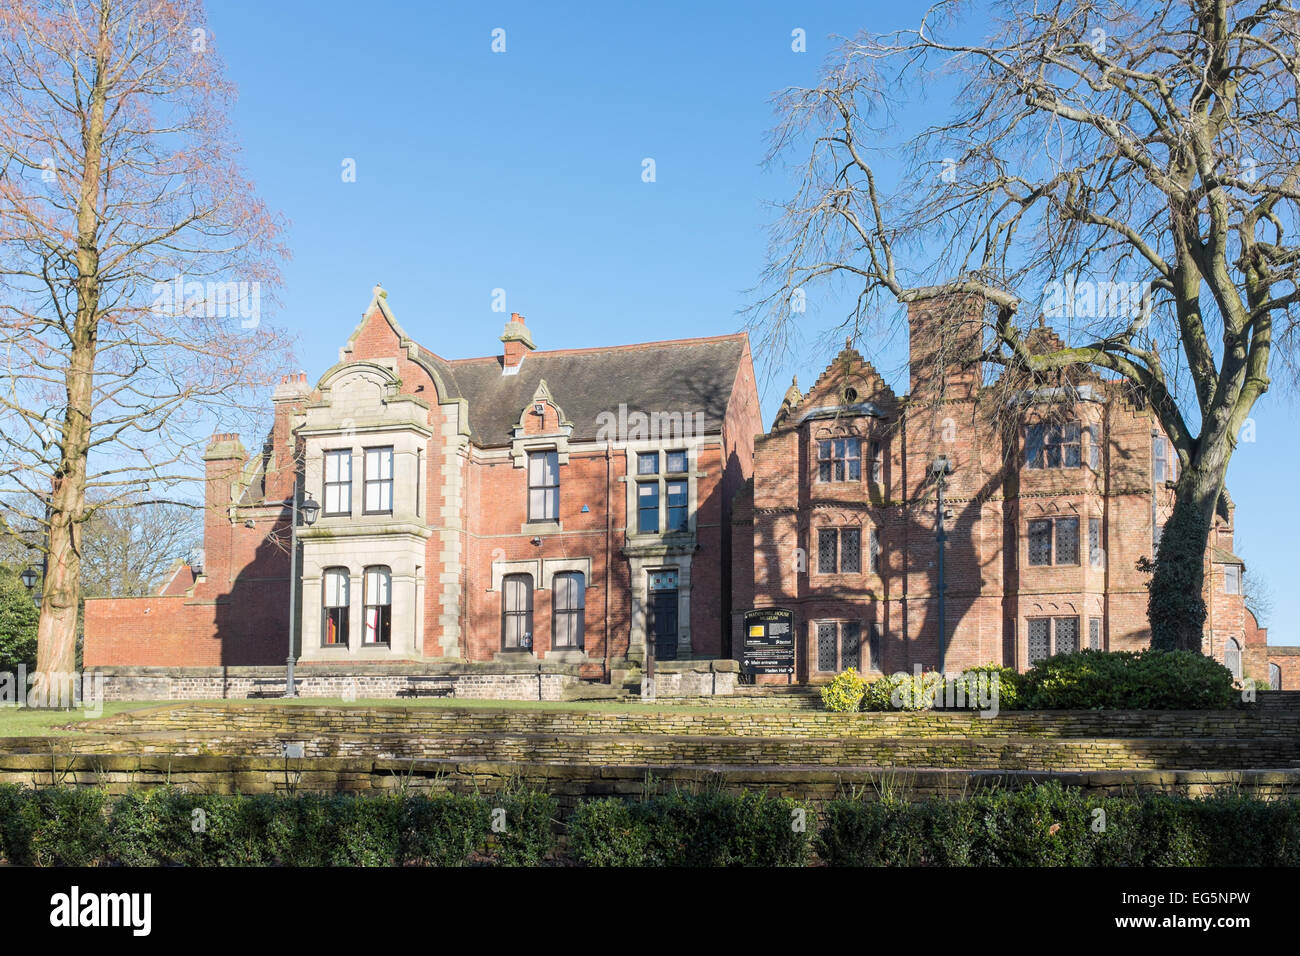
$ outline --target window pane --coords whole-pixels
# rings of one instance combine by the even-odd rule
[[[837,549],[838,533],[836,529],[828,529],[824,528],[818,530],[818,569],[820,573],[835,573],[837,569]]]
[[[326,607],[344,607],[348,605],[349,576],[346,570],[328,569],[324,575],[324,603]]]
[[[1042,618],[1028,620],[1028,655],[1030,664],[1047,658],[1050,654],[1050,619]]]
[[[879,559],[880,549],[878,529],[872,528],[870,532],[870,565],[869,570],[873,573],[879,573]]]
[[[883,656],[881,634],[877,624],[871,623],[868,630],[868,651],[870,659],[869,664],[872,671],[879,672],[883,670]]]
[[[1242,674],[1241,649],[1239,644],[1233,639],[1229,638],[1226,643],[1224,654],[1224,664],[1230,671],[1235,679],[1240,679]]]
[[[1089,544],[1090,564],[1095,567],[1102,565],[1101,542],[1101,518],[1089,517]]]
[[[672,531],[685,530],[689,529],[687,483],[683,481],[669,481],[666,488],[667,502],[667,530]]]
[[[819,465],[818,477],[820,482],[830,482],[832,479],[832,463],[829,461],[821,461]]]
[[[365,590],[365,602],[367,606],[391,604],[391,574],[387,568],[371,568],[366,571]]]
[[[830,440],[823,440],[819,442],[819,459],[828,460],[832,457],[832,444]]]
[[[1059,654],[1076,652],[1079,648],[1078,636],[1078,618],[1056,618],[1054,623],[1056,632],[1055,639],[1055,653]]]
[[[687,469],[687,453],[684,450],[680,451],[670,451],[666,453],[666,470],[670,473],[684,473]]]
[[[653,453],[644,453],[638,454],[638,474],[657,474],[659,467],[659,455],[657,451]]]
[[[835,672],[837,665],[837,625],[833,623],[818,623],[817,628],[817,670]]]
[[[1087,429],[1089,437],[1089,464],[1091,468],[1098,469],[1100,462],[1101,440],[1101,430],[1099,426],[1091,425]]]
[[[860,623],[856,621],[849,621],[842,624],[841,651],[841,659],[840,666],[841,670],[851,667],[861,671],[860,648]]]
[[[1040,424],[1027,425],[1025,441],[1025,457],[1026,465],[1031,468],[1042,468],[1042,453],[1044,442],[1044,426]]]
[[[1029,522],[1028,531],[1028,556],[1030,566],[1050,565],[1052,557],[1052,522],[1048,520],[1035,520]]]
[[[1055,563],[1059,565],[1070,565],[1079,563],[1079,518],[1062,518],[1056,520],[1056,558]]]
[[[1101,625],[1103,621],[1099,618],[1094,617],[1089,619],[1089,647],[1093,650],[1101,650],[1102,646]]]
[[[638,532],[643,533],[657,533],[659,529],[658,483],[652,482],[638,484]]]
[[[861,569],[861,530],[857,528],[844,528],[841,533],[841,570],[846,573],[859,573]]]

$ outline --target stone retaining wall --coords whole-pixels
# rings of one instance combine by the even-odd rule
[[[1144,771],[1080,773],[949,770],[888,771],[857,769],[735,767],[658,769],[635,766],[580,766],[557,764],[521,764],[480,761],[410,761],[375,759],[277,759],[248,757],[84,755],[56,758],[46,755],[0,755],[0,784],[101,786],[113,793],[169,785],[196,792],[230,793],[305,792],[389,792],[404,788],[493,793],[516,781],[550,791],[567,810],[580,797],[619,795],[633,797],[676,789],[718,788],[732,792],[761,789],[819,804],[852,792],[873,800],[886,793],[914,800],[936,797],[961,797],[985,786],[1018,787],[1027,783],[1053,780],[1094,793],[1115,795],[1154,791],[1199,796],[1223,790],[1271,798],[1293,795],[1300,790],[1300,770],[1266,771]]]
[[[605,711],[575,708],[523,709],[455,707],[270,705],[234,704],[181,704],[126,713],[85,725],[86,729],[110,733],[195,732],[316,735],[395,732],[410,736],[463,733],[559,734],[564,735],[634,734],[829,738],[990,737],[1134,738],[1269,738],[1300,739],[1300,712],[1252,707],[1229,711],[1063,711],[1007,712],[991,718],[961,712],[853,713],[743,711],[731,708],[714,712],[692,712],[675,708]]]

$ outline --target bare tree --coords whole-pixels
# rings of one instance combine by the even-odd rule
[[[1153,645],[1200,649],[1204,616],[1202,560],[1231,456],[1254,403],[1268,387],[1273,344],[1294,329],[1300,248],[1296,240],[1300,146],[1296,9],[1280,2],[1214,0],[1005,2],[996,6],[985,40],[958,41],[960,3],[950,0],[932,6],[916,30],[881,36],[865,34],[842,46],[817,88],[788,90],[781,96],[771,158],[800,157],[799,187],[776,225],[765,296],[756,306],[765,339],[780,340],[813,283],[843,279],[858,296],[848,321],[861,332],[882,334],[890,315],[883,305],[972,292],[988,301],[982,361],[999,364],[1015,375],[1042,378],[1085,365],[1126,378],[1150,404],[1180,459],[1175,508],[1161,538],[1149,589]],[[942,120],[905,134],[893,117],[920,114],[917,102],[928,86],[943,89]],[[1064,341],[1046,349],[1031,333],[1039,314],[1052,319]],[[877,174],[881,154],[902,164],[892,190]],[[1093,280],[1089,305],[1075,301],[1076,283]]]
[[[83,527],[82,588],[86,597],[121,596],[142,596],[155,593],[179,561],[188,559],[202,543],[201,510],[186,505],[163,502],[132,503],[119,500],[108,506],[96,508]]]
[[[199,0],[0,0],[0,346],[5,364],[0,384],[0,534],[17,531],[49,554],[39,629],[38,676],[73,670],[82,573],[82,528],[101,510],[123,501],[171,500],[197,472],[197,452],[217,419],[251,410],[250,391],[268,385],[284,361],[285,338],[260,322],[284,254],[281,222],[264,208],[241,170],[226,116],[234,90],[224,81]]]

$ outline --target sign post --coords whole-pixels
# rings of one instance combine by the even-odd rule
[[[794,616],[792,611],[779,608],[750,609],[743,615],[743,649],[742,672],[751,678],[759,674],[786,674],[788,684],[792,682],[795,667]]]

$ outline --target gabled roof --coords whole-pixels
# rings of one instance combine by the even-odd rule
[[[723,336],[579,350],[536,351],[527,353],[517,374],[503,376],[501,356],[448,361],[421,347],[421,358],[437,368],[450,394],[441,398],[466,400],[472,441],[481,446],[508,445],[521,411],[530,404],[542,380],[574,426],[570,441],[595,440],[600,429],[602,412],[618,416],[623,405],[627,412],[703,414],[704,428],[711,433],[720,432],[747,340],[744,333]]]

